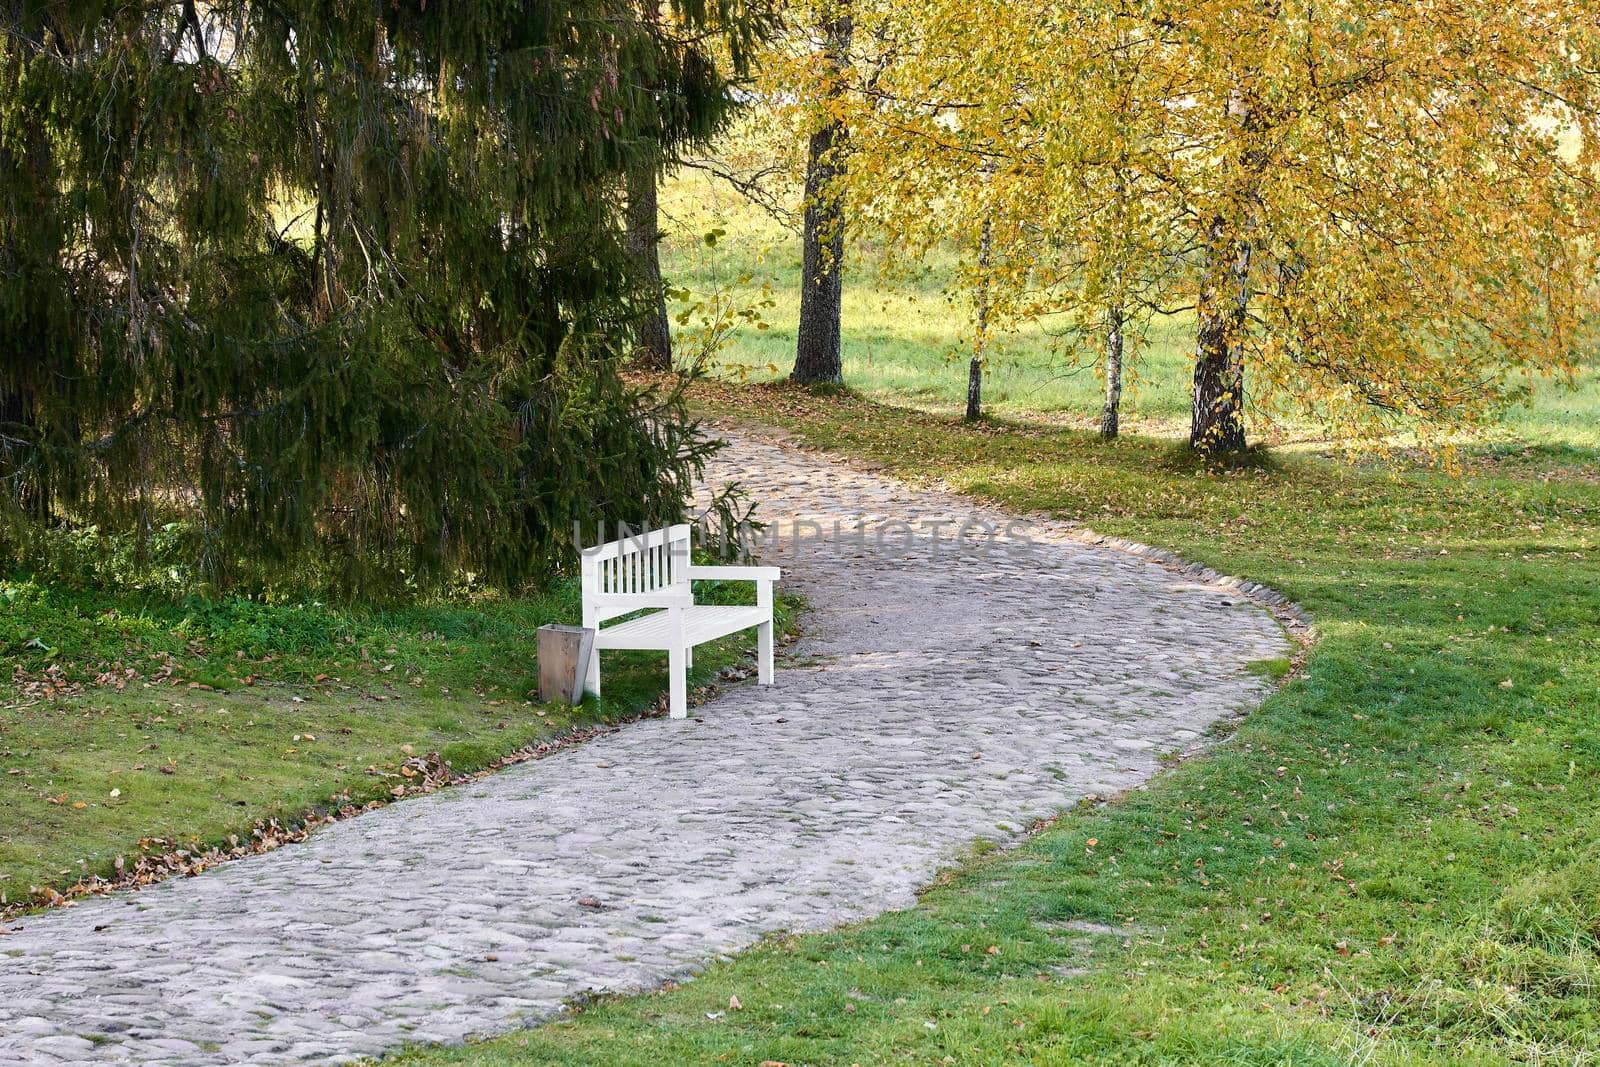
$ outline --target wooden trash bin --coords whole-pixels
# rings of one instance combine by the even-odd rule
[[[595,629],[552,624],[539,627],[537,633],[537,656],[540,700],[544,702],[560,701],[575,706],[582,703],[588,662],[594,646]]]

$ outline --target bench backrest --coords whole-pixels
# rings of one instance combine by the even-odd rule
[[[689,589],[688,567],[690,559],[692,527],[686,523],[656,530],[647,531],[581,550],[581,573],[585,616],[590,614],[594,594],[642,594]],[[594,622],[635,609],[619,603],[596,608]]]

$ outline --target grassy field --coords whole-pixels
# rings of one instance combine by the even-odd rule
[[[541,623],[578,621],[578,590],[569,582],[540,597],[455,602],[388,610],[339,609],[319,604],[266,605],[248,600],[201,601],[133,592],[100,592],[11,578],[0,582],[0,654],[12,678],[0,710],[0,903],[36,900],[35,887],[62,890],[86,876],[111,877],[121,856],[125,871],[143,854],[159,855],[245,840],[267,819],[292,827],[308,815],[414,791],[434,752],[456,773],[470,773],[530,744],[640,712],[656,702],[666,683],[660,655],[607,653],[604,700],[577,708],[537,703],[534,634]],[[743,648],[736,636],[696,656],[695,681],[707,682]],[[712,599],[739,594],[731,587],[706,590]]]
[[[663,270],[669,281],[700,295],[724,291],[735,306],[752,306],[762,299],[762,284],[770,284],[773,307],[763,309],[767,330],[741,329],[710,363],[715,374],[759,383],[786,376],[793,364],[800,261],[799,238],[723,184],[688,171],[662,187]],[[844,289],[842,362],[847,385],[865,397],[927,411],[958,412],[964,409],[970,348],[963,342],[968,310],[945,295],[955,253],[936,256],[912,276],[883,275],[884,249],[879,241],[857,240],[848,249]],[[1091,353],[1072,353],[1070,338],[1050,326],[1035,326],[996,341],[983,389],[987,413],[1086,428],[1097,424],[1103,387]],[[1122,422],[1125,431],[1160,436],[1187,434],[1193,335],[1192,315],[1156,320],[1141,352],[1131,360]],[[1575,447],[1588,454],[1600,453],[1600,356],[1596,356],[1571,386],[1554,380],[1538,385],[1533,402],[1508,413],[1503,425],[1490,431],[1485,443],[1494,446]],[[678,329],[680,357],[698,350],[693,330]],[[719,232],[711,245],[703,237]]]
[[[847,396],[827,398],[768,386],[708,388],[703,405],[754,422],[775,422],[813,442],[1007,506],[1090,520],[1096,528],[1160,545],[1288,592],[1315,616],[1322,636],[1301,672],[1212,754],[1164,773],[1148,790],[1070,813],[1017,851],[972,858],[928,890],[918,907],[824,935],[776,939],[676,990],[604,1003],[555,1024],[469,1048],[415,1052],[406,1064],[917,1063],[1582,1064],[1600,1053],[1600,484],[1562,468],[1462,475],[1355,469],[1303,454],[1208,470],[1171,442],[1132,437],[1107,447],[1082,431],[1022,424],[972,426]]]

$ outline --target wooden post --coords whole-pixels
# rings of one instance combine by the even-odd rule
[[[539,626],[537,633],[537,654],[540,699],[545,702],[560,701],[576,706],[582,702],[595,636],[594,628],[557,625]]]

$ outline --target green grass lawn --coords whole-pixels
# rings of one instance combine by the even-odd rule
[[[13,905],[35,899],[34,886],[62,890],[89,874],[106,878],[141,855],[249,840],[252,829],[266,819],[291,827],[311,813],[390,798],[417,785],[405,762],[435,752],[460,774],[488,766],[504,755],[571,730],[625,717],[649,707],[666,687],[663,656],[646,653],[606,653],[604,699],[575,708],[536,702],[535,630],[544,622],[577,622],[579,606],[575,583],[563,584],[542,597],[449,602],[390,610],[340,609],[321,604],[267,605],[248,600],[200,601],[129,592],[91,592],[15,579],[0,581],[0,655],[13,678],[0,706],[0,895]],[[705,682],[737,658],[745,644],[737,635],[697,654],[694,682]],[[701,590],[713,599],[740,595],[732,584]]]
[[[1313,614],[1322,636],[1301,671],[1214,751],[1105,806],[1076,809],[1015,851],[974,857],[929,889],[915,908],[822,935],[772,940],[678,989],[601,1003],[550,1025],[467,1048],[414,1051],[406,1064],[918,1063],[1582,1064],[1600,1055],[1600,519],[1598,481],[1526,463],[1461,475],[1355,468],[1300,454],[1209,470],[1169,442],[1131,437],[1108,447],[1081,431],[1025,425],[969,426],[848,396],[821,398],[780,387],[716,388],[701,395],[708,410],[781,425],[811,442],[874,462],[914,481],[938,480],[1009,508],[1088,520],[1098,529],[1152,543],[1286,591]]]
[[[1571,386],[1555,381],[1539,383],[1531,401],[1512,410],[1504,421],[1503,435],[1519,442],[1526,442],[1549,450],[1564,451],[1591,461],[1600,458],[1600,359],[1596,359],[1583,369]]]

